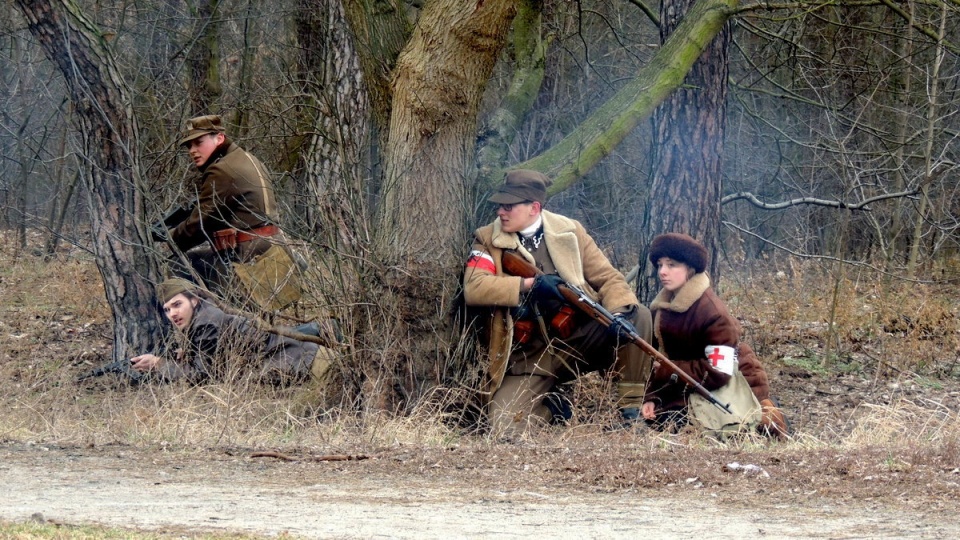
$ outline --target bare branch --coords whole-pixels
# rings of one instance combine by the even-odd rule
[[[830,207],[842,209],[870,211],[869,204],[882,200],[897,198],[909,198],[919,194],[917,189],[895,193],[884,194],[869,198],[859,202],[851,203],[840,201],[834,201],[812,197],[804,197],[776,203],[767,203],[760,200],[753,194],[749,192],[740,192],[724,196],[721,200],[721,205],[740,200],[745,200],[758,208],[765,210],[777,210],[800,205],[812,205]]]
[[[895,13],[906,21],[912,27],[937,43],[941,43],[943,47],[955,54],[960,56],[960,47],[946,40],[941,33],[933,29],[927,27],[916,22],[913,17],[902,8],[894,3],[890,0],[881,0],[882,3]]]
[[[660,20],[657,12],[649,7],[641,0],[627,0],[636,6],[654,23],[657,28],[660,28]]]
[[[960,281],[960,278],[956,278],[939,280],[923,280],[905,277],[902,275],[893,273],[868,263],[861,261],[848,260],[832,256],[803,253],[793,250],[775,242],[763,236],[743,228],[731,222],[726,221],[722,221],[721,224],[758,240],[790,255],[802,259],[815,260],[840,263],[871,270],[883,275],[906,282],[920,284],[934,284],[947,282]]]

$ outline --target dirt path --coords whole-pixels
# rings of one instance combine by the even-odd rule
[[[652,533],[668,538],[720,537],[823,538],[934,538],[955,537],[960,526],[955,516],[905,515],[884,504],[835,503],[814,498],[806,505],[771,504],[759,509],[726,500],[723,492],[657,490],[602,492],[553,488],[547,485],[493,485],[457,471],[383,474],[361,462],[287,462],[249,458],[249,454],[231,456],[215,451],[187,456],[130,449],[73,449],[18,445],[0,445],[0,482],[7,496],[0,498],[0,520],[26,520],[39,513],[48,521],[66,523],[96,523],[141,529],[214,530],[313,538],[517,538],[544,535],[555,538],[635,538],[637,534]]]

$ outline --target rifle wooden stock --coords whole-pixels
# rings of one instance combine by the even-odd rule
[[[723,404],[716,396],[640,336],[632,324],[612,314],[578,288],[563,282],[558,288],[566,301],[607,327],[615,325],[621,336],[627,338],[660,363],[668,368],[695,391],[714,405],[726,412],[732,414],[728,404]],[[538,276],[542,273],[539,269],[514,251],[504,250],[502,258],[502,268],[508,274],[525,278]]]

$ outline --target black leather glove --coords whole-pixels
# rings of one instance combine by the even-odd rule
[[[158,242],[162,242],[166,240],[169,234],[168,229],[161,223],[151,225],[151,234],[152,240]]]
[[[615,319],[607,328],[607,334],[609,339],[614,340],[619,340],[621,344],[625,343],[629,340],[625,331],[622,336],[620,332],[620,327]],[[629,306],[626,311],[613,312],[614,318],[621,320],[632,326],[635,313],[637,309],[637,306]]]
[[[549,301],[558,300],[562,301],[564,298],[557,287],[564,282],[560,276],[555,274],[541,274],[535,280],[530,292],[530,296],[537,301]]]

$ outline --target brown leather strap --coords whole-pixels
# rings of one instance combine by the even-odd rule
[[[241,231],[230,228],[214,232],[213,245],[215,251],[222,251],[228,249],[236,248],[238,244],[261,238],[273,236],[280,232],[279,226],[270,224],[261,227],[245,231]]]
[[[273,236],[279,233],[280,231],[279,227],[273,224],[269,224],[258,228],[245,231],[237,231],[237,243],[242,243],[254,240],[258,238],[269,237]]]

